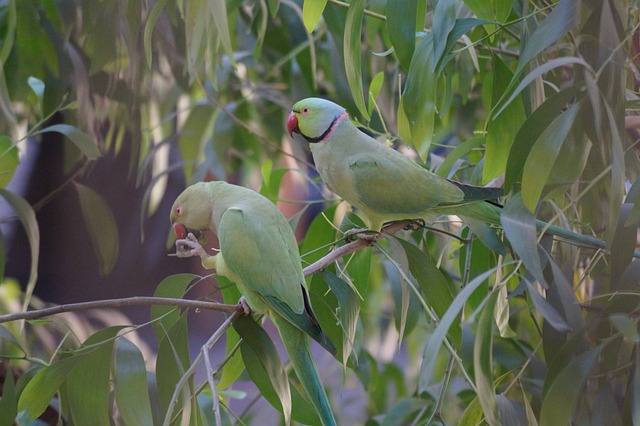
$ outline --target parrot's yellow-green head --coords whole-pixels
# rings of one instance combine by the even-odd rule
[[[290,135],[297,133],[304,137],[307,142],[312,143],[322,142],[327,139],[338,124],[343,120],[348,118],[346,110],[342,107],[330,101],[319,98],[307,98],[296,103],[293,107],[287,121],[287,129]]]
[[[211,183],[201,182],[190,186],[183,191],[176,199],[171,210],[170,220],[176,235],[179,239],[184,239],[190,231],[200,240],[202,236],[203,231],[209,229],[210,225],[212,210],[212,205],[210,197],[210,191],[208,187]]]

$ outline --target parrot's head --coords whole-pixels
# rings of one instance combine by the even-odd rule
[[[202,240],[204,231],[209,229],[212,210],[207,183],[201,182],[188,187],[178,196],[173,205],[170,216],[170,220],[174,231],[178,239],[184,239],[189,232],[193,233],[198,240]]]
[[[341,121],[348,118],[348,114],[344,108],[330,101],[319,98],[307,98],[296,103],[293,107],[287,121],[287,129],[290,135],[297,133],[304,137],[310,143],[324,142],[331,134],[331,133]]]

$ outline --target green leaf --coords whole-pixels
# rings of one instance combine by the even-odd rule
[[[450,305],[446,312],[441,318],[440,322],[429,339],[423,353],[423,360],[420,371],[418,388],[420,392],[426,391],[430,385],[439,351],[443,344],[450,329],[455,322],[459,320],[459,315],[470,295],[478,288],[482,285],[489,276],[495,272],[496,268],[492,268],[474,279],[461,290]]]
[[[227,357],[232,356],[225,364],[222,370],[222,374],[217,385],[218,390],[221,391],[232,385],[240,376],[245,369],[244,361],[239,350],[237,350],[231,356],[231,352],[240,341],[240,337],[236,331],[232,328],[229,328],[226,333],[226,344],[225,356]]]
[[[12,178],[19,163],[18,150],[10,137],[4,135],[0,135],[0,188],[6,188]]]
[[[23,310],[26,310],[30,303],[32,294],[36,284],[38,272],[40,241],[40,235],[35,213],[29,203],[19,196],[3,188],[0,188],[0,196],[2,196],[16,213],[25,230],[28,240],[30,248],[31,263],[28,282],[26,288],[23,306]]]
[[[387,23],[389,38],[401,66],[405,71],[410,69],[410,66],[415,49],[416,27],[410,24],[416,21],[418,2],[417,0],[387,0]]]
[[[625,339],[635,344],[640,343],[640,334],[638,331],[638,323],[630,318],[628,314],[624,313],[618,313],[609,315],[609,320],[614,327],[621,333],[622,333]]]
[[[513,140],[512,135],[515,135],[523,122],[525,118],[524,106],[521,97],[509,103],[499,116],[490,119],[487,125],[486,148],[483,167],[483,175],[482,182],[486,183],[499,176],[505,172],[507,160]],[[494,65],[492,91],[492,102],[498,103],[507,87],[507,86],[513,75],[511,71],[498,55],[492,55]]]
[[[168,1],[169,0],[158,0],[154,5],[150,12],[146,21],[144,31],[143,38],[143,42],[146,61],[150,70],[152,67],[152,53],[153,49],[152,38],[154,29],[156,25],[157,21],[165,7]]]
[[[485,138],[472,138],[461,143],[455,147],[452,151],[448,153],[442,164],[438,168],[436,172],[438,175],[447,178],[451,178],[457,169],[454,165],[465,155],[482,146],[485,142]]]
[[[369,89],[369,96],[368,113],[369,118],[373,111],[377,99],[383,84],[384,80],[384,72],[381,71],[375,75],[370,84]]]
[[[186,292],[191,283],[200,278],[198,275],[185,273],[172,275],[164,279],[156,288],[153,297],[176,298],[182,298]],[[151,307],[151,317],[156,338],[159,342],[165,337],[165,331],[170,329],[173,325],[180,317],[180,309],[175,307],[169,306],[155,305]]]
[[[465,0],[464,2],[477,17],[484,20],[499,23],[505,23],[509,16],[513,4],[513,0]]]
[[[66,393],[73,420],[77,424],[85,424],[106,425],[110,424],[110,398],[109,394],[110,388],[109,377],[110,379],[111,360],[113,345],[113,341],[101,343],[97,348],[89,352],[69,373],[66,380]]]
[[[159,343],[155,367],[157,388],[158,395],[162,409],[166,411],[168,408],[176,387],[179,381],[189,366],[190,362],[188,346],[187,313],[180,316],[158,339]],[[187,409],[193,393],[193,382],[192,378],[187,383],[187,388],[181,389],[177,396],[178,400],[174,409],[173,414],[179,413],[183,409],[183,418],[188,417],[190,410]]]
[[[215,31],[215,37],[217,38],[217,42],[221,44],[230,62],[235,66],[235,53],[232,46],[228,20],[226,0],[207,0],[208,5]]]
[[[99,194],[92,189],[79,183],[74,183],[78,195],[81,212],[90,237],[92,247],[100,263],[100,273],[104,276],[109,274],[113,269],[118,258],[119,246],[119,237],[118,228],[110,206]]]
[[[18,396],[16,390],[13,374],[13,369],[10,363],[5,364],[8,368],[7,373],[4,379],[4,383],[2,389],[2,397],[0,400],[0,425],[13,425],[17,412]]]
[[[144,358],[136,345],[124,337],[120,337],[116,340],[114,359],[114,367],[113,371],[115,399],[120,414],[126,424],[135,425],[153,425],[153,419],[147,383],[147,373]]]
[[[458,9],[462,7],[463,3],[459,0],[451,1],[438,1],[435,7],[433,21],[433,34],[434,58],[436,63],[440,62],[447,46],[447,41],[451,32],[455,26]]]
[[[356,328],[360,310],[360,298],[354,289],[345,281],[327,270],[322,270],[321,276],[334,294],[338,302],[337,315],[337,322],[342,331],[342,360],[345,365],[353,349],[355,338]]]
[[[264,381],[260,379],[264,372],[268,378],[269,386],[259,388],[263,396],[276,408],[283,412],[286,424],[290,424],[292,404],[290,388],[287,376],[274,344],[266,333],[255,320],[249,317],[241,317],[233,322],[233,327],[242,338],[241,349],[247,371],[256,385],[263,385]]]
[[[344,43],[344,54],[345,68],[347,79],[353,99],[359,111],[366,120],[369,121],[369,116],[365,101],[363,88],[361,62],[362,50],[361,32],[364,13],[365,0],[352,0],[348,8],[345,26]]]
[[[500,425],[501,423],[498,415],[496,395],[493,383],[493,324],[495,303],[498,292],[492,292],[489,296],[480,316],[476,331],[473,355],[474,363],[474,375],[479,401],[485,415],[485,419],[489,425]]]
[[[45,411],[52,399],[67,377],[69,373],[86,355],[86,353],[63,359],[43,368],[39,369],[33,378],[29,381],[20,395],[18,406],[18,411],[27,410],[31,419],[36,419]]]
[[[578,85],[574,85],[564,89],[550,97],[531,114],[522,125],[518,131],[510,150],[505,173],[505,192],[511,191],[512,186],[521,180],[523,169],[532,147],[539,138],[542,133],[556,117],[560,115],[572,98],[576,96],[583,86]]]
[[[49,132],[56,132],[62,134],[71,140],[82,153],[90,160],[94,160],[101,156],[101,154],[97,144],[89,135],[78,128],[67,124],[57,124],[45,128],[38,131],[33,134],[34,136],[38,134]]]
[[[327,0],[304,0],[302,11],[304,25],[308,33],[310,33],[314,30],[318,23],[321,17],[327,3]]]
[[[183,168],[186,182],[192,182],[193,178],[193,171],[202,153],[202,149],[206,142],[210,140],[217,114],[217,110],[210,105],[202,105],[198,104],[192,108],[186,120],[183,125],[178,137],[178,145],[181,157],[184,162]]]
[[[444,316],[454,299],[454,294],[450,285],[447,279],[431,258],[428,253],[421,250],[413,244],[397,237],[392,238],[401,244],[406,254],[410,271],[420,287],[427,303],[440,319]],[[460,318],[451,323],[451,325],[447,333],[454,347],[460,346],[462,336],[460,325]]]
[[[574,123],[580,109],[580,104],[575,104],[566,111],[558,116],[542,133],[532,148],[524,167],[522,181],[522,198],[525,206],[532,212],[535,210],[556,158]]]
[[[406,116],[406,128],[400,133],[404,140],[403,133],[407,132],[408,140],[415,148],[422,160],[426,161],[433,135],[436,108],[437,80],[438,75],[435,71],[435,63],[433,47],[433,35],[429,33],[423,37],[417,47],[412,59],[402,97],[402,111],[398,110],[400,128],[400,111]]]
[[[573,358],[556,376],[547,375],[547,380],[552,382],[542,402],[540,414],[540,425],[554,425],[567,424],[571,423],[578,399],[583,390],[583,385],[593,366],[596,361],[601,350],[601,345]]]
[[[535,31],[526,43],[519,60],[518,66],[514,74],[514,83],[519,74],[532,59],[563,36],[576,25],[578,15],[578,6],[579,2],[575,0],[560,0],[560,2],[554,7],[549,15]]]

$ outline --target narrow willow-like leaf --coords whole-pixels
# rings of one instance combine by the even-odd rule
[[[34,133],[34,135],[49,132],[56,132],[62,134],[71,140],[82,153],[90,160],[94,160],[101,156],[101,154],[97,144],[89,135],[78,128],[77,127],[65,124],[56,124],[40,130]]]
[[[167,4],[168,0],[158,0],[153,7],[150,12],[145,25],[143,36],[143,42],[146,61],[150,70],[152,67],[152,54],[153,50],[152,39],[153,32],[158,19]]]
[[[423,360],[420,371],[418,391],[421,392],[426,391],[431,382],[438,354],[451,327],[459,319],[459,315],[470,295],[494,273],[496,268],[492,268],[474,279],[461,290],[450,305],[446,312],[441,318],[440,322],[429,339],[423,354]]]
[[[375,106],[375,102],[378,97],[380,91],[382,87],[384,80],[384,72],[378,72],[374,77],[371,82],[369,89],[368,117],[370,117],[372,113]]]
[[[436,63],[439,63],[445,52],[445,50],[449,36],[455,25],[458,10],[462,5],[462,1],[440,1],[436,3],[434,12],[433,25],[432,33],[433,33],[434,57]]]
[[[117,260],[119,249],[119,234],[117,225],[110,206],[106,202],[99,194],[90,188],[78,183],[74,183],[78,196],[80,205],[80,209],[89,234],[93,249],[97,256],[100,263],[100,273],[107,276],[112,270]]]
[[[435,61],[433,47],[433,37],[430,32],[424,36],[418,45],[412,59],[402,98],[402,110],[407,120],[405,132],[409,132],[410,137],[408,141],[414,146],[422,160],[426,160],[433,136],[436,107],[436,89],[438,76],[435,72]]]
[[[9,374],[6,375],[2,389],[2,399],[0,399],[0,424],[5,425],[13,425],[17,412],[18,395],[17,394],[13,374],[11,374],[11,369],[9,369]]]
[[[491,425],[500,425],[501,423],[498,415],[495,389],[493,383],[493,323],[495,303],[498,292],[492,292],[489,296],[478,321],[475,338],[473,355],[474,363],[474,377],[479,401],[485,415],[485,420]]]
[[[513,142],[513,138],[507,135],[515,135],[525,119],[524,107],[521,96],[512,100],[499,116],[489,120],[487,124],[486,149],[484,158],[482,183],[487,183],[498,176],[502,175],[505,171],[507,160]],[[494,70],[493,68],[492,102],[497,103],[501,98],[508,84],[512,77],[512,73],[508,66],[502,61],[498,55],[493,55]]]
[[[333,293],[336,297],[338,302],[337,317],[343,333],[342,346],[342,359],[345,366],[353,349],[358,318],[360,310],[360,299],[356,291],[346,282],[334,274],[324,269],[321,274],[323,278]]]
[[[401,66],[405,71],[409,70],[415,48],[416,31],[416,27],[410,24],[416,22],[416,15],[418,4],[418,0],[387,0],[387,22],[389,38]]]
[[[514,250],[526,266],[528,271],[543,287],[548,288],[548,285],[542,271],[540,255],[538,251],[535,218],[526,208],[523,203],[520,193],[517,193],[508,199],[500,216],[500,220],[506,236]]]
[[[215,34],[218,40],[226,54],[231,64],[235,65],[235,54],[231,41],[227,12],[226,0],[207,0],[210,12],[215,29]]]
[[[95,350],[90,351],[69,373],[66,380],[66,393],[72,417],[77,424],[85,424],[108,425],[110,421],[109,398],[110,387],[109,383],[113,345],[113,341],[99,345]]]
[[[38,273],[40,242],[40,237],[38,224],[33,210],[30,204],[21,197],[3,188],[0,188],[0,196],[2,196],[16,213],[25,230],[28,240],[30,248],[31,263],[29,273],[29,279],[26,287],[23,307],[25,311],[31,302],[31,296],[34,290],[36,284]]]
[[[18,150],[10,137],[4,135],[0,135],[0,188],[6,188],[13,176],[19,162],[18,154]]]
[[[409,271],[416,280],[421,289],[427,303],[439,318],[443,317],[454,299],[454,294],[450,285],[446,278],[428,254],[409,242],[399,238],[390,237],[401,245],[405,251],[408,261]],[[458,347],[461,341],[461,331],[459,317],[458,320],[452,323],[447,333],[454,347]]]
[[[542,133],[532,148],[524,167],[522,181],[522,200],[531,213],[535,210],[556,158],[568,134],[572,127],[580,109],[580,104],[575,104],[566,111],[557,117]]]
[[[453,150],[449,152],[444,160],[438,168],[436,172],[438,175],[447,178],[452,178],[460,166],[458,164],[461,158],[484,144],[485,140],[484,138],[473,138],[463,142],[456,146]]]
[[[302,12],[304,25],[308,33],[310,33],[314,30],[318,23],[321,17],[327,3],[327,0],[305,0],[303,6]]]
[[[574,358],[555,376],[547,375],[547,380],[552,382],[542,402],[540,414],[540,424],[545,425],[554,425],[567,424],[571,423],[578,399],[583,390],[583,385],[593,366],[601,350],[600,345]]]
[[[513,0],[465,0],[464,2],[469,8],[478,18],[489,21],[499,23],[505,23],[510,13],[513,4]]]
[[[359,111],[366,120],[369,121],[369,116],[365,101],[363,87],[361,63],[361,47],[362,43],[361,38],[362,22],[364,15],[365,0],[352,0],[349,6],[345,23],[344,44],[344,54],[345,68],[347,79],[353,99]]]
[[[147,373],[144,358],[136,345],[124,337],[119,337],[116,342],[114,354],[114,366],[113,371],[115,399],[119,412],[126,424],[145,426],[153,426],[153,419],[147,383]]]
[[[510,191],[513,185],[521,181],[523,169],[531,149],[542,133],[557,116],[566,108],[568,103],[572,100],[583,87],[576,84],[551,96],[526,119],[518,131],[511,147],[506,167],[505,178],[505,192]]]
[[[478,398],[477,395],[467,406],[462,414],[458,423],[459,426],[475,426],[481,424],[484,417],[483,411]]]
[[[217,114],[216,109],[209,105],[196,105],[191,109],[187,118],[183,125],[178,137],[178,145],[181,157],[184,162],[183,168],[186,182],[192,182],[194,166],[198,164],[198,160],[202,153],[203,147],[206,142],[210,140]]]
[[[176,298],[182,298],[190,284],[199,277],[198,275],[185,273],[172,275],[164,279],[156,288],[154,295],[155,297]],[[161,341],[165,335],[165,330],[169,330],[180,317],[180,309],[170,306],[155,305],[151,307],[151,318],[153,321],[154,332],[158,341]]]
[[[258,378],[263,372],[267,374],[269,386],[263,386],[260,390],[267,400],[273,401],[275,396],[278,403],[273,405],[283,412],[286,424],[290,424],[292,404],[291,393],[287,376],[274,344],[264,330],[250,317],[240,317],[234,321],[233,326],[243,340],[241,344],[241,349],[248,374],[257,385],[265,382]]]
[[[576,25],[578,14],[578,0],[561,0],[556,7],[554,7],[549,15],[536,30],[526,43],[520,58],[517,69],[514,73],[514,83],[519,74],[532,59],[563,36]]]
[[[168,409],[176,387],[180,379],[189,366],[190,362],[188,345],[187,314],[185,313],[167,329],[162,337],[158,339],[159,343],[155,367],[158,396],[160,401],[161,406],[164,411]],[[193,381],[191,378],[177,396],[178,400],[175,405],[173,413],[167,413],[167,417],[182,413],[183,420],[189,417],[192,410],[190,406],[192,402],[193,388]]]

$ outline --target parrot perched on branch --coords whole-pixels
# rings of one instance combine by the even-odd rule
[[[292,365],[303,387],[324,425],[336,425],[335,420],[310,350],[308,335],[318,342],[334,356],[337,349],[321,329],[311,308],[308,292],[300,260],[299,251],[293,231],[282,213],[271,201],[252,190],[223,182],[202,182],[191,186],[178,196],[172,208],[170,219],[177,238],[178,257],[200,255],[204,268],[216,270],[218,274],[235,282],[252,310],[266,314],[278,329]],[[218,236],[220,252],[210,257],[198,242],[202,230],[211,229]]]
[[[501,207],[491,201],[503,195],[502,189],[473,186],[455,182],[439,176],[422,167],[397,151],[377,141],[361,131],[353,124],[344,108],[328,100],[317,98],[309,98],[298,101],[293,107],[287,121],[287,129],[290,135],[297,132],[309,143],[318,173],[328,188],[360,211],[368,228],[379,232],[384,222],[405,219],[422,219],[431,214],[450,214],[492,225],[500,225]],[[603,241],[593,237],[576,233],[538,220],[535,225],[540,230],[578,244],[605,250],[606,245]]]

